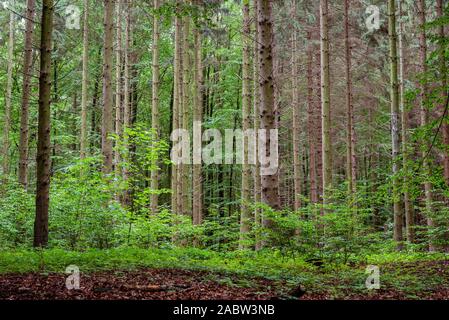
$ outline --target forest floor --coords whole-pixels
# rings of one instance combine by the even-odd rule
[[[219,299],[243,300],[296,299],[309,300],[344,299],[449,299],[449,257],[445,255],[409,255],[379,256],[368,259],[377,264],[380,270],[380,289],[368,290],[365,285],[366,277],[366,262],[342,266],[317,267],[306,263],[299,258],[280,259],[276,261],[268,255],[254,255],[251,260],[246,259],[250,253],[231,256],[194,250],[152,250],[123,249],[109,251],[67,252],[60,250],[48,250],[43,253],[27,251],[12,252],[0,251],[0,300],[93,299],[144,299],[159,300],[183,299],[196,300]],[[67,290],[66,279],[69,275],[64,273],[65,266],[76,264],[81,269],[79,290]]]

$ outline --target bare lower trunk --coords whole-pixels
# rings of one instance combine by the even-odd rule
[[[314,90],[313,89],[314,85],[313,80],[313,45],[311,39],[311,33],[308,29],[307,36],[307,95],[308,113],[307,111],[308,119],[308,131],[309,153],[309,169],[310,191],[310,201],[314,204],[318,202],[317,169],[317,160],[316,155],[317,141],[315,133],[316,127],[314,94],[313,96]]]
[[[391,110],[391,126],[392,148],[393,176],[393,193],[394,225],[394,239],[398,244],[398,248],[401,249],[403,237],[402,232],[402,210],[400,190],[400,183],[398,175],[399,171],[399,154],[400,150],[399,133],[399,98],[398,83],[397,60],[397,48],[396,43],[397,39],[396,32],[396,23],[395,0],[389,0],[388,4],[389,28],[389,42],[390,50],[389,54],[390,62],[390,88]]]
[[[351,61],[351,45],[349,35],[350,24],[349,23],[349,0],[345,0],[345,57],[346,63],[345,67],[346,85],[346,97],[347,119],[347,138],[346,145],[347,151],[346,160],[347,164],[346,169],[348,185],[348,190],[350,194],[356,192],[356,167],[355,144],[355,136],[353,102],[352,92]]]
[[[113,20],[114,4],[114,0],[104,0],[104,46],[103,69],[103,104],[102,127],[102,152],[104,164],[103,167],[103,172],[108,173],[112,173],[113,161],[113,155],[111,135],[114,132],[113,127],[113,119],[112,115],[113,107],[112,105],[113,101],[112,76],[113,40],[113,35],[114,25]]]
[[[176,15],[175,18],[175,28],[174,51],[174,84],[173,105],[172,116],[173,114],[172,127],[173,130],[180,128],[180,113],[182,98],[182,68],[181,64],[182,52],[182,25],[180,16]],[[171,204],[172,212],[180,214],[180,212],[178,207],[180,191],[181,187],[179,184],[180,164],[172,164],[171,179],[172,199]],[[177,3],[177,11],[180,11],[180,1],[178,0]]]
[[[23,74],[22,96],[21,109],[20,131],[19,152],[19,160],[18,181],[26,190],[28,185],[28,156],[29,150],[28,146],[29,138],[29,108],[31,85],[31,79],[33,59],[33,34],[34,26],[33,22],[35,14],[35,0],[27,0],[25,36]]]
[[[408,156],[407,148],[408,132],[408,113],[405,109],[404,94],[404,66],[403,33],[402,8],[402,0],[399,0],[399,16],[400,16],[398,41],[399,47],[399,93],[400,95],[399,100],[401,116],[402,130],[402,160],[404,174],[403,187],[405,221],[406,225],[405,227],[406,233],[407,241],[411,243],[414,241],[414,211],[412,206],[408,189],[409,179]]]
[[[87,109],[88,87],[88,55],[89,51],[88,44],[88,32],[89,28],[88,23],[88,14],[89,10],[88,6],[89,2],[88,0],[84,0],[83,40],[83,52],[82,65],[83,63],[82,72],[82,85],[81,118],[81,127],[80,150],[80,158],[83,159],[86,157],[87,151]]]
[[[7,59],[7,84],[5,98],[5,113],[4,118],[3,139],[2,152],[3,160],[2,164],[3,174],[3,180],[7,181],[9,174],[9,145],[10,147],[9,137],[11,125],[11,115],[12,93],[12,88],[13,80],[12,76],[13,68],[14,31],[14,15],[13,11],[10,11],[9,24],[8,50]],[[12,0],[12,4],[14,3]]]
[[[294,209],[297,210],[301,208],[301,196],[302,190],[301,186],[302,182],[301,173],[302,167],[301,163],[300,144],[300,115],[299,108],[300,110],[299,91],[299,82],[298,43],[296,26],[294,25],[291,27],[294,28],[292,36],[292,100],[293,118],[292,116],[293,138],[293,163],[294,197]],[[296,1],[294,1],[293,8],[293,13],[292,20],[296,20]]]
[[[260,80],[258,59],[259,45],[258,41],[254,41],[253,68],[254,90],[253,113],[254,117],[253,121],[255,133],[259,131],[260,125],[260,97],[259,84]],[[261,202],[261,186],[260,167],[258,147],[259,143],[257,138],[255,144],[255,148],[256,162],[254,168],[254,172],[253,176],[254,182],[254,201],[256,205],[254,212],[254,224],[256,228],[260,226],[261,222],[261,212],[257,205]],[[259,25],[257,20],[258,14],[258,0],[254,0],[254,38],[258,40],[259,29]],[[259,237],[256,236],[256,240],[255,249],[258,250],[261,248],[261,243]]]
[[[447,98],[447,69],[445,57],[445,51],[444,46],[442,40],[440,41],[439,61],[440,64],[439,68],[441,80],[441,85],[443,92],[442,102],[443,104],[441,108],[443,112],[445,107],[444,103]],[[443,144],[445,148],[443,155],[444,180],[449,187],[449,125],[447,119],[443,124],[442,130],[443,136]],[[437,0],[437,16],[442,18],[443,14],[443,0]],[[445,38],[445,33],[444,26],[440,25],[438,30],[438,34],[441,39]]]
[[[243,40],[242,83],[242,129],[245,133],[250,127],[250,117],[251,95],[250,84],[251,86],[250,65],[251,65],[250,58],[250,31],[250,8],[249,1],[245,0],[243,4]],[[249,145],[248,137],[244,136],[243,147],[242,183],[241,186],[241,205],[240,228],[240,248],[244,248],[245,246],[243,242],[245,239],[245,235],[250,231],[250,210],[249,206],[250,200],[250,166],[248,162],[249,150],[248,151]]]
[[[425,197],[425,202],[427,214],[427,223],[429,227],[434,227],[434,222],[431,216],[432,212],[432,201],[433,203],[432,185],[429,179],[431,175],[430,159],[429,158],[430,154],[426,154],[429,147],[428,137],[424,137],[422,145],[423,147],[422,156],[424,176],[426,180],[424,183]],[[419,30],[419,43],[420,71],[423,76],[426,74],[427,70],[426,62],[427,56],[427,51],[426,34],[424,28],[426,21],[426,9],[425,0],[418,0],[418,18],[420,27]],[[426,100],[428,96],[428,89],[427,80],[419,82],[421,83],[420,101],[421,109],[421,127],[427,127],[429,120],[429,113],[426,104]],[[431,240],[429,246],[429,251],[435,251],[435,247]]]
[[[160,139],[159,106],[159,88],[160,84],[159,79],[160,75],[159,52],[159,48],[160,32],[159,30],[160,16],[158,12],[160,5],[160,0],[153,0],[153,6],[155,13],[153,16],[153,46],[152,50],[153,54],[152,73],[152,117],[151,119],[152,123],[152,127],[156,134],[156,139]],[[151,209],[152,213],[156,213],[158,209],[158,195],[156,192],[159,188],[159,174],[158,170],[151,170],[151,190],[154,192],[151,196]]]
[[[182,57],[183,73],[182,92],[183,96],[182,101],[182,129],[189,131],[190,115],[190,107],[191,103],[190,98],[191,94],[190,85],[190,55],[189,48],[190,40],[189,42],[190,30],[190,17],[185,16],[183,20],[183,53]],[[182,187],[181,212],[186,215],[191,215],[191,204],[190,191],[191,177],[190,172],[191,166],[188,164],[182,164],[182,173],[181,177],[182,183]]]
[[[51,63],[52,41],[53,19],[54,5],[52,0],[43,0],[42,9],[42,13],[40,51],[40,68],[39,89],[38,132],[37,155],[36,161],[37,167],[36,177],[37,181],[36,190],[36,213],[34,227],[34,238],[33,247],[43,247],[47,246],[48,240],[48,221],[49,199],[50,177],[51,160],[50,159],[50,149],[51,145],[50,138],[50,112],[51,90]]]
[[[264,150],[265,154],[273,157],[278,156],[270,154],[270,147],[271,143],[270,130],[277,130],[277,112],[274,99],[273,62],[273,46],[272,48],[273,37],[272,0],[258,0],[258,23],[260,28],[258,38],[260,44],[259,57],[259,71],[260,77],[259,82],[261,99],[260,104],[261,129],[266,129],[266,134],[265,145],[259,150]],[[278,167],[274,173],[261,174],[261,198],[262,202],[268,205],[275,210],[280,210]],[[269,226],[271,221],[264,219],[264,225]]]
[[[193,117],[194,122],[200,123],[202,121],[203,95],[203,74],[202,51],[202,38],[199,24],[196,25],[194,31],[194,75],[194,100],[195,98]],[[201,153],[200,148],[194,146],[193,155],[194,159],[198,159],[198,163],[193,163],[193,186],[192,184],[193,192],[193,209],[192,213],[194,226],[202,223],[203,217],[202,210],[203,212],[203,199],[202,176]],[[197,142],[201,144],[201,125],[195,132],[199,135],[193,137]],[[198,0],[195,4],[199,4]]]
[[[116,15],[116,78],[115,101],[115,133],[118,138],[122,135],[122,93],[123,95],[122,88],[122,16],[122,0],[117,0]],[[114,157],[115,169],[117,176],[121,175],[119,166],[120,160],[120,154],[118,150],[114,150]]]

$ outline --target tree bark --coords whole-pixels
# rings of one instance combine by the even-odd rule
[[[2,151],[3,159],[2,163],[3,175],[3,181],[6,182],[9,177],[9,148],[10,144],[9,137],[11,126],[11,116],[12,94],[12,90],[13,80],[12,76],[14,61],[13,62],[14,38],[14,13],[11,9],[9,17],[9,29],[7,57],[7,84],[5,98],[5,113],[4,117],[3,140]],[[11,5],[14,5],[14,1],[10,1]]]
[[[266,155],[274,156],[270,154],[270,145],[271,143],[270,130],[277,130],[277,112],[274,99],[273,62],[273,46],[272,48],[273,37],[272,0],[258,0],[258,20],[259,28],[258,40],[260,48],[258,57],[259,59],[259,72],[260,76],[259,80],[260,94],[261,99],[260,104],[260,109],[261,129],[266,130],[266,135],[265,144],[262,148]],[[276,172],[272,174],[261,174],[261,201],[275,210],[280,210],[279,187],[279,168],[276,168]],[[263,219],[264,226],[268,226],[271,224],[269,220]]]
[[[254,22],[254,38],[257,41],[254,41],[253,64],[253,76],[254,82],[253,93],[254,97],[253,102],[253,123],[255,132],[258,132],[260,128],[260,92],[259,87],[260,79],[258,57],[260,48],[258,40],[259,34],[258,11],[258,0],[254,0],[254,14],[253,18]],[[255,146],[255,155],[256,161],[255,161],[253,177],[254,181],[254,201],[256,205],[254,211],[254,223],[256,229],[261,225],[261,211],[258,205],[261,201],[261,183],[259,155],[259,142],[256,137]],[[261,243],[259,237],[256,236],[255,250],[259,250],[261,247]]]
[[[405,228],[407,241],[411,243],[414,242],[414,211],[410,199],[410,195],[408,190],[409,186],[409,176],[408,153],[407,149],[408,143],[408,113],[405,108],[404,93],[404,61],[403,38],[402,4],[402,0],[399,0],[399,32],[398,36],[399,54],[399,100],[401,116],[402,130],[401,128],[402,136],[401,134],[402,150],[402,162],[404,175],[403,188],[405,221],[406,225]]]
[[[427,137],[424,137],[422,144],[423,149],[422,154],[422,159],[423,163],[422,167],[424,172],[424,180],[425,200],[427,219],[427,225],[432,228],[436,225],[430,215],[432,212],[432,201],[433,203],[432,185],[429,179],[431,176],[431,170],[429,156],[431,155],[426,153],[429,147],[429,142]],[[420,61],[419,63],[420,71],[424,78],[427,71],[426,58],[427,60],[427,37],[424,28],[426,21],[426,9],[425,0],[419,0],[418,3],[419,38],[419,57]],[[419,96],[421,109],[420,115],[422,127],[427,127],[429,120],[429,113],[426,105],[426,101],[429,93],[427,79],[422,80],[424,81],[420,81],[420,89],[421,91]],[[429,251],[435,251],[435,247],[431,240],[429,246]]]
[[[103,173],[111,173],[113,165],[113,154],[112,141],[110,137],[113,132],[113,122],[112,113],[113,109],[112,105],[113,101],[112,76],[113,50],[113,35],[114,25],[113,20],[114,4],[114,0],[104,0],[104,39],[103,74],[103,104],[102,127],[102,152],[104,164],[103,169]]]
[[[321,39],[320,43],[321,55],[321,83],[322,127],[322,150],[323,166],[322,170],[323,186],[323,203],[326,204],[329,202],[329,190],[332,186],[332,161],[331,138],[330,97],[330,84],[329,61],[329,46],[328,23],[328,0],[320,0],[320,33]]]
[[[298,32],[295,25],[292,25],[293,30],[292,37],[292,106],[293,114],[292,118],[293,136],[293,165],[294,195],[294,209],[297,210],[301,208],[302,180],[301,173],[302,167],[300,149],[300,117],[299,84],[299,80],[298,45]],[[292,9],[293,13],[292,18],[293,22],[297,20],[296,11],[296,0],[294,0]]]
[[[39,90],[38,129],[37,158],[36,157],[37,168],[36,177],[37,181],[36,192],[36,213],[34,227],[34,238],[33,247],[45,247],[48,243],[48,221],[49,199],[50,177],[50,169],[51,165],[50,152],[51,143],[50,138],[50,115],[51,93],[51,62],[52,42],[53,20],[54,5],[52,0],[43,0],[42,7],[41,37],[40,46],[40,67]]]
[[[195,52],[194,57],[194,97],[195,101],[194,105],[193,120],[197,122],[202,122],[203,96],[203,73],[202,50],[202,37],[199,22],[198,22],[194,29],[194,48]],[[198,159],[200,163],[193,163],[193,211],[193,225],[198,225],[202,223],[203,219],[203,195],[201,154],[200,149],[194,146],[193,157]],[[195,141],[198,141],[201,145],[201,139],[202,135],[201,132],[202,128],[200,125],[198,129],[198,136],[194,137]],[[196,1],[195,3],[199,8],[200,2]]]
[[[183,47],[182,62],[183,70],[182,93],[182,129],[189,131],[190,115],[190,107],[191,103],[190,99],[191,93],[190,86],[190,70],[191,66],[190,61],[189,41],[190,31],[190,17],[186,15],[183,19]],[[180,211],[185,215],[191,215],[191,200],[190,196],[191,188],[190,172],[191,166],[188,164],[182,164],[182,173],[181,178],[182,182],[181,202],[182,200]]]
[[[174,52],[174,74],[173,78],[174,84],[173,107],[172,113],[173,115],[173,122],[172,126],[174,131],[180,127],[180,117],[179,117],[182,99],[181,100],[182,92],[182,68],[181,63],[182,47],[182,23],[181,18],[179,15],[181,2],[178,0],[176,4],[175,27]],[[173,213],[182,213],[178,211],[179,196],[181,187],[178,188],[179,183],[180,165],[175,163],[172,166],[172,173],[171,182],[172,198],[171,205]]]
[[[353,110],[352,81],[351,71],[352,67],[351,46],[349,35],[350,36],[349,10],[350,4],[350,0],[345,0],[344,12],[345,20],[345,57],[346,63],[345,67],[346,87],[346,98],[347,120],[347,137],[346,146],[347,150],[346,169],[349,195],[356,192],[356,171],[355,138],[354,112]]]
[[[388,5],[388,18],[389,39],[390,79],[390,88],[391,110],[391,127],[392,147],[393,177],[393,194],[394,226],[394,239],[398,244],[398,249],[402,249],[402,242],[403,238],[402,231],[402,210],[400,190],[400,183],[398,175],[399,171],[399,154],[400,150],[399,129],[399,101],[397,57],[396,13],[395,4],[395,0],[389,0]]]
[[[307,32],[307,86],[308,122],[308,131],[309,153],[309,169],[310,191],[310,200],[312,204],[318,203],[317,168],[317,159],[316,155],[317,141],[315,133],[316,126],[314,97],[313,68],[313,47],[311,33],[309,29]]]
[[[160,30],[159,31],[160,16],[158,12],[160,5],[160,0],[153,0],[153,8],[155,12],[153,19],[153,48],[152,79],[152,127],[156,135],[155,139],[160,139],[159,104],[159,88],[160,84],[159,79],[160,75],[159,52]],[[159,170],[151,170],[151,182],[150,189],[154,192],[151,196],[151,209],[152,213],[156,213],[158,209],[158,194],[156,193],[159,188]]]
[[[29,109],[31,86],[31,79],[33,60],[33,39],[35,8],[35,0],[27,0],[26,18],[25,35],[23,73],[22,95],[20,123],[19,157],[18,181],[26,190],[28,186],[28,159],[29,149],[28,145],[29,141]]]
[[[81,106],[81,126],[80,149],[80,158],[83,159],[87,156],[87,145],[88,144],[87,137],[87,110],[88,88],[88,57],[89,51],[88,32],[89,28],[88,23],[89,0],[84,0],[84,8],[83,31],[83,42],[82,75],[82,97]]]
[[[438,36],[440,37],[439,48],[439,68],[441,80],[442,91],[442,112],[444,112],[444,103],[447,98],[447,86],[448,82],[447,77],[447,65],[446,65],[444,44],[443,39],[445,38],[445,34],[444,25],[438,26]],[[449,124],[447,120],[447,113],[446,118],[443,123],[442,129],[444,150],[443,153],[443,158],[444,178],[446,183],[449,187]],[[437,0],[437,17],[443,17],[443,0]]]
[[[242,9],[243,13],[243,34],[242,38],[243,46],[242,73],[242,129],[245,133],[250,128],[251,124],[250,118],[251,98],[251,78],[250,71],[251,65],[250,56],[251,52],[250,41],[251,34],[250,7],[249,0],[244,0]],[[240,249],[245,248],[244,242],[245,236],[250,230],[250,180],[251,170],[249,162],[249,145],[248,136],[244,135],[243,138],[243,159],[242,170],[241,193],[240,237]]]
[[[116,9],[116,75],[115,103],[115,134],[118,138],[122,136],[122,74],[122,0],[117,0]],[[121,174],[119,166],[120,160],[120,154],[118,150],[114,150],[114,157],[115,171],[118,177]]]

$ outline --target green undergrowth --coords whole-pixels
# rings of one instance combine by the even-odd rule
[[[57,272],[64,272],[68,265],[77,265],[83,273],[103,271],[133,271],[146,268],[167,268],[209,271],[217,274],[206,275],[216,281],[244,287],[251,286],[250,278],[261,277],[276,281],[283,284],[280,290],[285,292],[299,284],[309,292],[324,293],[333,298],[342,298],[348,292],[363,294],[372,294],[365,287],[366,274],[365,269],[368,264],[378,265],[381,271],[381,284],[383,289],[394,290],[404,292],[407,297],[414,298],[416,293],[435,288],[449,286],[448,274],[437,274],[426,266],[435,261],[449,260],[449,255],[440,253],[388,253],[365,256],[354,264],[336,264],[328,263],[318,268],[299,256],[285,256],[277,251],[239,251],[223,253],[193,248],[141,249],[126,247],[106,250],[90,249],[80,252],[59,249],[0,251],[0,274],[36,272],[44,273]]]

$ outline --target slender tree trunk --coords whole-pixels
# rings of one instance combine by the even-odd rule
[[[13,62],[14,36],[14,13],[11,9],[9,17],[9,31],[8,44],[7,67],[7,84],[5,98],[5,114],[4,118],[3,139],[2,151],[3,159],[2,165],[3,173],[3,179],[5,183],[8,180],[9,172],[9,145],[10,147],[9,137],[11,126],[11,116],[12,94],[12,88],[13,80],[12,76],[14,61]],[[11,5],[14,5],[14,1],[10,1]]]
[[[254,0],[254,11],[253,15],[254,25],[254,40],[253,65],[253,80],[254,88],[253,92],[254,96],[253,103],[253,117],[254,115],[253,123],[255,133],[259,132],[260,126],[260,93],[259,86],[260,80],[259,67],[259,57],[258,57],[260,46],[258,41],[259,35],[258,10],[258,0]],[[254,181],[254,201],[256,205],[254,212],[254,224],[257,229],[261,224],[261,210],[257,206],[261,201],[261,181],[259,155],[259,141],[256,137],[255,146],[255,161],[253,177]],[[259,250],[261,247],[261,243],[259,237],[256,236],[255,250]]]
[[[395,0],[389,0],[388,4],[389,34],[389,43],[390,49],[389,53],[390,63],[390,88],[391,110],[391,126],[392,148],[393,176],[393,193],[394,225],[394,239],[398,244],[398,249],[402,249],[402,242],[403,238],[402,231],[402,210],[400,190],[400,183],[398,175],[399,171],[399,155],[400,149],[399,130],[399,101],[397,57],[396,13],[395,4]]]
[[[346,169],[348,185],[348,190],[350,194],[356,192],[356,168],[355,145],[355,139],[354,116],[353,107],[352,84],[351,70],[352,66],[351,60],[351,45],[349,36],[350,32],[349,13],[350,0],[345,0],[344,12],[345,18],[345,56],[346,64],[345,68],[346,84],[346,97],[347,119],[347,157],[346,162],[347,164]]]
[[[444,25],[438,26],[438,36],[440,37],[439,48],[439,69],[440,73],[442,90],[443,90],[442,97],[442,101],[443,106],[441,107],[444,113],[444,103],[447,98],[448,91],[447,86],[448,82],[447,77],[447,65],[446,65],[444,44],[443,39],[445,38],[445,34]],[[446,118],[443,124],[442,130],[443,138],[443,143],[444,147],[443,158],[444,178],[447,185],[449,186],[449,124],[447,120],[447,113]],[[443,0],[437,0],[437,17],[443,17]]]
[[[264,149],[265,154],[272,158],[278,155],[270,154],[271,139],[270,134],[271,130],[277,130],[277,112],[275,104],[274,95],[273,66],[273,49],[272,45],[273,39],[272,0],[258,0],[258,20],[259,28],[258,40],[260,48],[258,57],[259,59],[259,75],[260,99],[260,109],[261,129],[266,130],[266,134],[265,145],[258,149]],[[262,202],[268,205],[275,210],[280,210],[279,187],[279,171],[277,167],[275,173],[268,172],[264,174],[261,173],[261,198]],[[271,223],[268,219],[264,219],[263,224],[268,227]]]
[[[314,101],[313,78],[313,47],[311,35],[311,31],[309,29],[307,32],[307,92],[308,114],[308,130],[309,152],[309,168],[310,190],[310,201],[314,204],[318,202],[317,177],[316,175],[317,171],[317,161],[316,156],[317,140],[315,134],[315,130],[316,122],[314,109],[315,107]]]
[[[125,38],[124,45],[125,45],[123,54],[124,62],[123,104],[123,116],[122,129],[123,133],[127,129],[132,127],[134,117],[133,108],[137,106],[137,101],[133,101],[133,95],[138,94],[133,91],[135,84],[131,85],[131,78],[134,78],[133,72],[135,72],[133,61],[137,58],[136,54],[132,50],[132,46],[133,42],[132,37],[132,21],[131,14],[132,2],[128,0],[124,0],[126,20],[125,23]],[[127,205],[131,202],[132,195],[129,190],[124,193],[123,203]],[[135,147],[130,145],[129,145],[126,133],[123,137],[124,148],[130,152]],[[129,181],[129,174],[128,170],[125,166],[122,171],[122,176],[124,181]]]
[[[103,104],[102,127],[102,152],[104,163],[103,172],[108,173],[112,172],[113,163],[112,159],[113,155],[112,141],[110,137],[113,132],[113,122],[112,113],[113,109],[112,107],[113,99],[112,80],[113,36],[114,25],[113,20],[114,4],[114,0],[104,0],[104,45],[103,68]]]
[[[51,165],[50,152],[51,143],[50,138],[50,115],[51,93],[51,62],[52,42],[53,20],[54,5],[52,0],[43,0],[42,5],[41,39],[40,44],[40,70],[39,87],[38,132],[37,155],[36,162],[37,166],[36,179],[37,177],[36,196],[36,213],[34,227],[34,238],[33,247],[43,247],[47,246],[48,240],[48,221],[49,199],[50,177],[50,169]]]
[[[191,104],[190,97],[191,93],[190,86],[190,67],[191,69],[189,49],[190,40],[189,42],[190,30],[190,16],[185,16],[183,20],[183,51],[182,60],[183,70],[182,93],[182,129],[189,131],[190,115],[190,108]],[[181,174],[182,184],[181,202],[181,212],[186,215],[191,215],[191,200],[190,196],[191,182],[190,178],[191,178],[190,172],[191,166],[188,164],[182,164],[182,176]]]
[[[250,56],[251,52],[250,41],[251,34],[250,7],[249,0],[244,0],[242,9],[243,13],[243,50],[242,73],[242,128],[244,132],[250,129],[251,88],[251,78],[250,71],[251,65]],[[249,205],[250,201],[250,180],[251,170],[249,162],[249,145],[248,136],[244,135],[243,139],[243,161],[242,170],[241,193],[241,205],[240,228],[240,248],[245,248],[243,241],[245,240],[245,236],[250,230],[250,209]]]
[[[323,203],[326,204],[329,202],[329,190],[332,186],[332,166],[331,141],[330,96],[330,86],[329,63],[329,47],[328,24],[328,0],[320,0],[320,31],[321,39],[320,43],[321,55],[321,83],[322,127],[322,150],[323,166],[322,170],[323,186]]]
[[[194,56],[194,100],[195,98],[193,117],[194,122],[201,122],[203,117],[202,113],[203,105],[203,74],[202,51],[202,37],[199,22],[198,22],[194,29],[194,47],[195,51]],[[192,211],[194,225],[198,225],[202,223],[203,217],[202,211],[203,209],[203,195],[201,153],[200,148],[194,146],[193,157],[197,159],[199,163],[194,162],[193,167],[193,213]],[[192,137],[194,140],[201,144],[202,133],[201,132],[202,128],[200,125],[197,129],[197,136]],[[199,0],[194,3],[199,7]]]
[[[404,61],[403,38],[402,4],[402,0],[399,0],[399,32],[398,36],[399,54],[399,101],[401,114],[402,132],[401,138],[402,146],[402,161],[404,176],[403,184],[404,208],[406,226],[405,226],[407,241],[411,243],[414,241],[414,214],[413,207],[410,200],[410,195],[408,190],[409,186],[409,178],[408,153],[407,149],[408,143],[407,144],[408,136],[408,113],[405,108],[404,95]]]
[[[300,141],[300,115],[299,108],[300,110],[299,91],[299,79],[298,46],[297,48],[298,43],[296,26],[292,25],[293,30],[292,37],[292,105],[293,115],[292,119],[293,135],[293,162],[294,194],[294,209],[297,210],[301,208],[301,200],[302,190],[301,186],[302,182],[301,176],[302,164],[301,166]],[[293,0],[293,11],[292,20],[296,21],[297,18],[296,13],[296,0]]]
[[[123,92],[122,91],[122,0],[117,0],[116,9],[116,79],[115,102],[115,133],[117,137],[121,137],[122,133],[122,96]],[[120,154],[118,150],[114,150],[114,156],[115,170],[118,177],[120,174],[120,170],[119,166],[120,160]]]
[[[434,220],[428,215],[432,214],[432,201],[433,203],[432,184],[428,179],[431,177],[431,170],[429,156],[427,152],[429,145],[428,138],[424,137],[422,145],[423,147],[422,156],[424,176],[427,181],[424,182],[425,196],[425,202],[427,214],[427,223],[429,227],[434,227]],[[426,62],[427,56],[427,51],[426,34],[424,28],[426,21],[426,9],[425,0],[418,0],[418,6],[419,36],[419,60],[420,71],[424,77],[427,70]],[[428,87],[427,80],[421,81],[420,103],[421,107],[421,127],[427,127],[429,120],[429,113],[426,105],[426,101],[428,96]],[[429,244],[429,251],[435,251],[435,247],[431,241]]]
[[[443,92],[443,103],[444,103],[447,98],[447,69],[445,55],[444,44],[443,40],[445,36],[444,25],[438,26],[438,35],[441,39],[439,43],[440,49],[439,55],[440,69],[441,85]],[[444,179],[447,185],[449,186],[449,124],[446,119],[443,124],[443,144],[445,148],[444,150],[443,157]],[[437,0],[437,16],[442,18],[443,14],[443,0]],[[443,111],[445,106],[443,105]]]
[[[182,43],[182,30],[181,17],[177,14],[175,18],[174,62],[174,74],[173,78],[174,84],[173,107],[172,114],[173,112],[173,130],[179,129],[180,121],[179,114],[181,109],[182,77],[181,55],[182,51],[181,47]],[[178,206],[179,190],[181,187],[178,188],[179,182],[179,177],[180,165],[174,163],[172,166],[172,174],[171,181],[172,197],[171,206],[173,212],[180,214]],[[176,6],[177,13],[181,12],[180,11],[180,6],[181,2],[178,0]]]
[[[159,88],[160,84],[159,79],[160,75],[159,52],[160,29],[159,31],[160,16],[158,12],[160,5],[160,0],[153,0],[153,6],[155,13],[153,17],[153,46],[152,50],[153,54],[152,73],[152,127],[156,134],[156,139],[160,139],[159,106]],[[158,209],[158,194],[156,193],[159,188],[159,170],[151,170],[151,190],[154,192],[151,196],[151,209],[152,213],[156,213]]]
[[[318,184],[317,188],[320,202],[322,202],[323,198],[323,158],[322,154],[323,154],[322,118],[321,91],[321,55],[320,50],[321,49],[317,48],[315,56],[316,64],[317,64],[315,78],[316,78],[315,93],[316,99],[315,97],[314,120],[315,131],[314,135],[316,138],[316,160],[317,166],[316,170],[317,174],[317,180]]]
[[[33,38],[34,24],[33,24],[35,13],[35,0],[27,0],[25,36],[23,74],[22,96],[21,109],[20,131],[19,150],[19,160],[18,181],[26,190],[28,185],[28,158],[29,126],[29,107],[31,87],[31,79],[33,60]]]
[[[130,95],[131,97],[130,78],[130,60],[132,39],[131,10],[132,1],[125,0],[124,4],[126,9],[125,37],[124,60],[124,91],[123,114],[123,128],[129,128],[131,123],[131,102]],[[124,175],[126,179],[126,171]]]
[[[82,65],[83,63],[82,72],[82,90],[81,113],[81,127],[80,150],[80,158],[83,159],[86,157],[87,151],[87,129],[87,110],[88,88],[88,57],[89,51],[88,32],[89,28],[88,24],[89,0],[84,0],[84,8],[83,31],[83,52]]]

